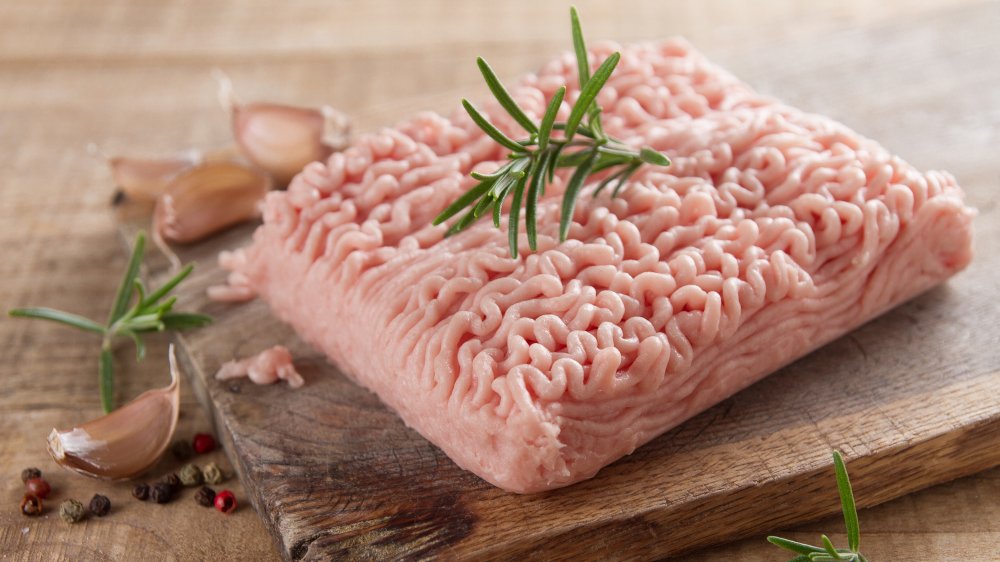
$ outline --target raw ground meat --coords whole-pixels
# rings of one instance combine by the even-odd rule
[[[622,48],[622,61],[599,97],[606,132],[636,146],[646,144],[671,156],[672,167],[644,166],[617,198],[590,196],[598,175],[579,198],[567,242],[557,243],[558,209],[568,172],[562,169],[539,203],[539,251],[529,253],[522,233],[520,259],[509,258],[506,233],[485,220],[457,236],[443,239],[446,226],[430,226],[432,218],[471,185],[470,170],[494,171],[506,154],[461,112],[449,119],[428,112],[364,138],[349,150],[308,166],[285,192],[272,192],[251,246],[226,258],[240,295],[258,294],[303,337],[463,467],[506,490],[527,494],[579,482],[651,439],[799,357],[951,276],[971,261],[972,213],[954,179],[945,172],[921,173],[874,142],[825,117],[805,113],[758,94],[679,40],[623,47],[606,42],[591,49],[595,63]],[[571,101],[577,96],[576,60],[567,52],[512,88],[521,105],[537,119],[557,87],[567,85]],[[525,136],[496,104],[480,106],[512,137]]]

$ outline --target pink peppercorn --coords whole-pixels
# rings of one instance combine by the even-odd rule
[[[233,493],[228,490],[222,490],[216,494],[214,502],[215,508],[222,513],[228,514],[235,510],[237,506],[237,502]]]
[[[217,445],[215,439],[211,434],[203,433],[199,433],[194,436],[192,445],[194,450],[197,454],[204,454],[213,451]]]

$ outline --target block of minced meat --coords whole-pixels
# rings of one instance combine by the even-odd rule
[[[272,192],[265,201],[264,221],[248,247],[224,257],[234,294],[258,294],[307,341],[461,466],[505,490],[528,494],[582,481],[649,440],[871,318],[947,279],[970,263],[972,210],[963,204],[963,193],[948,173],[918,171],[876,143],[827,118],[806,113],[759,94],[707,60],[680,39],[658,43],[625,46],[603,43],[590,50],[593,62],[621,49],[623,59],[598,98],[606,132],[630,144],[651,146],[672,158],[671,167],[643,166],[616,198],[590,195],[601,176],[595,176],[580,195],[566,242],[558,242],[559,205],[569,171],[560,170],[540,201],[538,251],[529,251],[522,233],[519,259],[510,258],[506,232],[485,221],[445,239],[447,225],[431,226],[432,219],[472,185],[470,171],[493,172],[507,152],[458,111],[451,119],[428,112],[360,139],[355,146],[299,173],[286,192]],[[520,104],[536,120],[560,85],[570,88],[559,119],[565,119],[577,94],[576,59],[567,52],[511,89]],[[515,139],[526,135],[498,105],[484,105],[488,117]]]

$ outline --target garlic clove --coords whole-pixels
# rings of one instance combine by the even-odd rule
[[[117,156],[108,158],[107,162],[115,183],[121,191],[130,201],[152,205],[164,191],[171,180],[179,174],[199,164],[202,157],[199,151],[192,150],[176,156],[159,159],[135,158]]]
[[[244,155],[255,164],[272,175],[279,185],[285,185],[309,163],[327,159],[334,151],[346,149],[349,139],[350,120],[343,114],[328,106],[317,108],[306,108],[270,103],[259,102],[243,105],[235,103],[231,106],[233,134]]]
[[[48,439],[48,451],[55,461],[65,468],[87,476],[112,480],[127,479],[138,475],[152,467],[167,449],[172,439],[178,420],[180,397],[179,375],[174,349],[172,344],[169,351],[171,382],[167,387],[147,391],[111,413],[67,430],[53,429]]]
[[[235,224],[259,216],[259,203],[272,187],[272,181],[267,175],[246,166],[230,162],[209,162],[191,169],[174,178],[157,201],[153,219],[153,227],[156,234],[164,240],[183,243],[194,242]]]

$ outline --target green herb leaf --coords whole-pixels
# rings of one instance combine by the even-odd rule
[[[800,554],[823,553],[824,549],[822,548],[775,536],[768,536],[766,540],[776,546]]]
[[[491,180],[485,180],[475,186],[469,190],[438,215],[432,222],[433,225],[439,225],[453,216],[466,207],[485,193],[491,188],[495,179]]]
[[[575,171],[568,184],[562,201],[559,236],[562,243],[567,237],[577,196],[585,180],[589,174],[597,153],[593,149],[586,161]]]
[[[77,328],[86,331],[103,335],[105,332],[105,327],[87,318],[74,314],[45,307],[31,307],[14,309],[8,311],[9,316],[14,317],[29,318],[40,319],[55,322]]]
[[[644,162],[654,165],[663,166],[668,166],[672,163],[667,156],[649,147],[642,147],[640,151],[640,159]]]
[[[547,167],[548,169],[553,158],[547,158],[543,155],[540,160],[536,173],[532,175],[529,185],[525,210],[526,233],[528,240],[529,248],[533,251],[537,250],[537,230],[536,212],[539,193],[544,187]],[[512,254],[516,251],[516,247],[512,247]]]
[[[181,331],[196,328],[203,327],[212,323],[213,321],[212,317],[205,315],[193,313],[175,312],[169,312],[162,315],[161,321],[166,330]]]
[[[486,134],[505,147],[515,152],[526,152],[526,147],[508,137],[493,125],[467,100],[463,99],[462,105],[473,120]]]
[[[581,91],[589,80],[589,62],[584,40],[582,30],[577,11],[575,7],[570,8],[572,38],[577,62],[580,87]]]
[[[109,327],[122,317],[129,308],[134,286],[133,282],[138,276],[139,270],[144,253],[145,239],[145,233],[139,232],[136,237],[132,252],[124,275],[118,289],[111,311],[108,322]]]
[[[549,104],[541,122],[538,135],[538,147],[539,151],[544,151],[547,147],[552,130],[558,111],[565,96],[566,90],[565,86],[561,86],[556,92]]]
[[[620,59],[620,53],[616,52],[606,59],[582,89],[578,98],[572,109],[566,124],[566,140],[571,140],[591,104],[595,101],[597,95],[609,78]]]
[[[141,308],[147,308],[161,299],[166,295],[191,274],[194,268],[194,264],[189,264],[182,269],[153,293],[141,301]]]
[[[827,535],[821,535],[821,540],[827,553],[835,560],[843,560],[840,554],[836,549]]]
[[[532,122],[517,104],[488,64],[482,57],[477,57],[477,63],[482,74],[489,88],[503,108],[529,133],[537,133],[539,128]]]
[[[845,464],[840,452],[835,450],[832,454],[834,462],[838,491],[840,497],[848,538],[848,546],[852,552],[858,552],[860,545],[860,530],[858,517],[851,484],[848,475]]]

